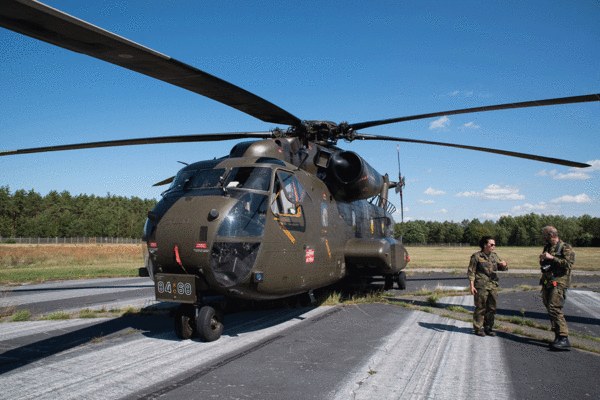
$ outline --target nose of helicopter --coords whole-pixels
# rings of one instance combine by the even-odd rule
[[[255,194],[248,194],[237,198],[225,196],[189,196],[180,198],[171,206],[154,226],[147,228],[149,259],[155,272],[162,273],[177,273],[190,274],[204,277],[211,287],[227,288],[242,282],[251,272],[261,245],[261,239],[265,216],[266,202]]]

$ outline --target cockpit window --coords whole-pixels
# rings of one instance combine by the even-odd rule
[[[225,186],[227,189],[234,188],[253,189],[254,190],[267,191],[269,188],[271,177],[271,168],[265,167],[236,167],[231,169],[226,179]]]
[[[289,173],[281,172],[279,175],[283,182],[283,189],[286,196],[289,201],[295,204],[299,204],[303,201],[305,194],[304,188],[303,187],[295,176]]]
[[[217,168],[214,169],[197,170],[192,178],[186,188],[195,189],[202,189],[215,188],[219,186],[220,181],[221,177],[225,174],[225,168]]]
[[[219,186],[220,180],[225,173],[225,168],[217,168],[215,169],[191,170],[180,170],[171,185],[167,191],[168,192],[179,190],[204,189],[215,188]]]
[[[293,174],[283,171],[279,171],[277,175],[273,189],[273,199],[271,205],[272,212],[275,214],[293,216],[299,216],[300,205],[303,201],[306,193],[303,187],[297,178]]]

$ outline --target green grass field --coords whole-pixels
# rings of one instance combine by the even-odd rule
[[[18,284],[26,282],[43,282],[48,280],[138,276],[138,268],[144,265],[141,244],[121,244],[99,245],[95,244],[77,245],[12,245],[0,245],[0,284]],[[471,255],[480,249],[477,247],[407,247],[411,259],[407,269],[428,268],[447,268],[466,271]],[[496,253],[509,264],[509,270],[520,269],[539,269],[538,258],[541,248],[519,247],[498,247]],[[588,271],[600,271],[600,248],[576,248],[576,269]]]
[[[474,252],[479,251],[479,247],[427,247],[423,246],[421,247],[407,247],[410,259],[407,269],[426,268],[448,268],[464,270],[468,268],[470,257]],[[506,261],[510,270],[513,269],[539,269],[539,265],[538,256],[541,252],[542,248],[534,247],[497,247],[496,252],[501,259]],[[575,269],[589,271],[600,271],[600,248],[575,248]]]

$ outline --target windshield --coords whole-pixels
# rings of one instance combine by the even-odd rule
[[[224,218],[217,235],[221,237],[262,237],[266,219],[266,214],[268,202],[268,196],[262,194],[249,192],[237,191],[231,196],[238,199],[238,201]]]

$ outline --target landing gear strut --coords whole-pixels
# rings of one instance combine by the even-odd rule
[[[406,288],[406,275],[405,271],[401,271],[400,273],[392,275],[385,275],[384,278],[384,290],[389,290],[393,288],[393,285],[395,282],[399,290],[405,290]]]
[[[177,337],[184,340],[196,337],[205,342],[210,342],[219,339],[223,331],[224,326],[223,323],[224,320],[223,313],[219,310],[207,305],[201,305],[181,304],[175,312],[174,327]]]

